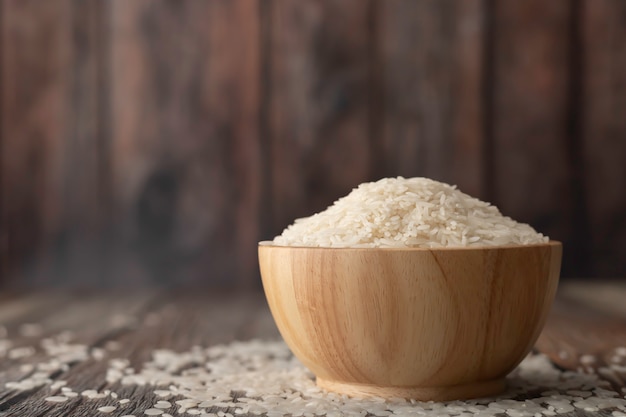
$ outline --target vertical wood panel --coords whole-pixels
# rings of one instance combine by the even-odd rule
[[[19,279],[25,280],[24,267],[30,267],[30,275],[44,280],[53,268],[53,250],[62,230],[63,188],[64,141],[69,131],[68,108],[70,85],[69,68],[72,39],[71,34],[71,4],[69,0],[46,2],[16,0],[2,2],[2,61],[1,136],[3,224],[1,228],[6,234],[7,256],[14,266],[8,272],[20,273]],[[35,267],[35,261],[43,261],[41,268]]]
[[[585,175],[584,181],[591,221],[595,266],[598,275],[616,277],[626,274],[626,2],[615,0],[585,0],[581,11],[584,65],[583,74],[583,113],[585,117],[583,132]]]
[[[172,279],[202,281],[210,277],[217,282],[235,278],[248,280],[244,285],[252,285],[256,277],[256,243],[258,239],[258,212],[261,180],[258,137],[259,43],[258,3],[254,1],[126,1],[121,0],[112,2],[112,134],[113,181],[120,238],[118,257],[128,254],[129,258],[117,267],[126,273],[131,269],[164,282]]]
[[[321,2],[296,2],[276,0],[271,2],[270,121],[272,180],[272,196],[274,233],[278,233],[296,217],[308,215],[320,210],[361,182],[369,180],[372,164],[369,143],[368,120],[371,109],[370,79],[371,75],[370,56],[368,43],[370,2],[359,0],[336,0]]]
[[[68,89],[69,99],[66,110],[70,126],[66,136],[62,138],[64,158],[61,174],[63,178],[63,228],[62,235],[57,244],[61,279],[67,283],[86,283],[102,285],[108,259],[105,238],[109,219],[106,183],[102,180],[108,171],[106,165],[106,144],[108,140],[105,126],[106,102],[102,100],[109,87],[105,74],[107,64],[106,43],[109,18],[106,0],[71,0],[71,37],[67,69],[69,82]]]
[[[380,38],[384,72],[384,145],[388,175],[425,176],[458,184],[462,190],[473,195],[484,196],[483,180],[484,152],[482,80],[483,71],[484,9],[482,1],[423,1],[392,0],[380,2],[381,12]]]
[[[530,223],[552,238],[565,241],[566,246],[575,237],[571,217],[573,200],[569,182],[570,167],[567,158],[568,85],[569,37],[570,2],[563,0],[549,1],[494,1],[493,77],[493,125],[495,192],[494,201],[506,215]]]
[[[8,197],[6,193],[5,172],[4,167],[4,140],[3,116],[0,114],[0,286],[5,285],[8,281],[10,270],[9,242],[7,206],[6,200]],[[4,23],[3,19],[4,13],[4,5],[0,3],[0,113],[3,109],[3,85],[4,81],[3,77],[4,71],[3,59],[4,55],[4,47],[3,43],[4,35]]]
[[[394,175],[422,175],[457,184],[465,192],[493,201],[508,215],[529,223],[565,244],[564,275],[622,275],[626,272],[626,85],[626,4],[620,0],[466,0],[338,0],[316,1],[262,0],[48,0],[7,0],[0,3],[0,274],[15,273],[20,282],[119,283],[129,280],[166,283],[214,279],[221,284],[256,285],[256,241],[278,232],[294,219],[320,210],[361,182]]]

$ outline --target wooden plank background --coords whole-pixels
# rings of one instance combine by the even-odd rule
[[[565,244],[563,276],[626,276],[626,3],[620,0],[500,0],[325,0],[297,2],[286,0],[48,0],[5,0],[0,3],[0,264],[4,286],[77,285],[89,286],[202,283],[257,289],[256,242],[276,235],[294,219],[320,210],[361,182],[388,176],[426,176],[458,184],[462,190],[497,204],[505,214],[527,222]]]

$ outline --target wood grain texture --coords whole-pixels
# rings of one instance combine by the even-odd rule
[[[102,348],[108,341],[119,337],[137,325],[134,315],[142,312],[154,298],[154,292],[146,291],[141,294],[119,294],[108,299],[92,294],[80,294],[72,296],[68,294],[50,293],[40,300],[41,304],[33,308],[28,314],[24,314],[20,320],[7,323],[6,328],[12,344],[12,349],[37,346],[37,341],[47,338],[53,339],[64,333],[69,342],[85,345],[90,348]],[[45,362],[50,357],[37,347],[31,357],[13,359],[4,357],[0,369],[0,384],[4,386],[7,381],[20,381],[32,375],[33,370],[19,365]],[[0,398],[0,412],[7,408],[7,406],[22,397],[23,393],[6,389]],[[34,335],[24,333],[24,327],[34,323],[41,331]],[[99,322],[98,326],[88,325],[95,322]],[[93,362],[97,362],[94,357]]]
[[[401,397],[438,401],[493,395],[504,389],[503,378],[529,353],[543,326],[558,285],[562,249],[559,242],[546,244],[493,249],[431,250],[409,249],[388,250],[303,248],[259,245],[259,259],[264,288],[272,314],[283,337],[294,353],[317,377],[318,385],[347,395]]]
[[[626,318],[626,306],[623,302],[626,291],[626,283],[621,280],[599,280],[596,282],[591,281],[587,282],[575,281],[561,288],[559,292],[561,297],[578,305],[585,305],[587,308],[603,314],[606,316],[618,317],[623,319]]]
[[[64,162],[61,171],[63,183],[62,235],[58,243],[58,274],[66,277],[64,284],[77,285],[87,276],[95,285],[104,285],[108,259],[107,232],[110,221],[110,196],[108,159],[107,106],[107,92],[110,84],[107,76],[108,54],[108,36],[109,10],[107,2],[73,0],[71,4],[71,53],[67,61],[69,82],[68,91],[70,101],[66,108],[71,125],[67,137],[62,138]]]
[[[0,107],[0,121],[2,184],[1,188],[3,245],[12,264],[6,273],[19,272],[19,279],[44,280],[47,272],[54,268],[54,257],[52,253],[63,227],[63,171],[65,143],[64,139],[70,131],[67,109],[70,98],[69,58],[72,42],[71,1],[64,0],[43,4],[35,1],[2,1],[1,39],[3,44],[0,50],[2,66],[1,78],[2,92]]]
[[[42,338],[57,334],[64,330],[71,332],[73,342],[104,350],[106,355],[128,358],[132,366],[137,367],[149,360],[154,349],[161,348],[179,351],[187,350],[194,346],[209,346],[234,340],[247,340],[253,338],[277,338],[278,334],[261,296],[234,296],[230,293],[207,292],[157,293],[149,291],[121,294],[110,293],[105,296],[90,293],[62,295],[67,308],[63,310],[53,305],[25,312],[9,329],[9,337],[19,346],[36,344]],[[6,369],[0,369],[0,412],[3,417],[44,415],[48,416],[95,415],[99,406],[118,404],[110,398],[97,401],[87,401],[76,398],[63,404],[53,404],[43,400],[52,393],[48,386],[23,394],[4,389],[4,382],[17,380],[28,375],[20,370],[22,364],[35,363],[43,359],[38,355],[18,361],[2,361]],[[93,389],[96,381],[100,381],[98,388],[115,390],[122,398],[132,398],[131,408],[117,409],[119,413],[143,415],[143,410],[151,407],[158,399],[154,393],[154,387],[127,386],[103,383],[108,365],[107,360],[90,359],[73,365],[67,370],[59,373],[53,378],[65,381],[79,392],[85,389]],[[19,339],[19,326],[25,323],[41,323],[43,332],[39,337]],[[110,350],[107,346],[112,340],[116,343],[116,350]],[[0,304],[0,317],[4,316],[4,306]],[[42,317],[41,313],[33,314],[34,310],[48,313]],[[26,298],[17,304],[25,304]],[[37,304],[29,303],[32,308]]]
[[[128,357],[134,367],[141,366],[154,349],[163,347],[179,351],[187,351],[194,345],[205,346],[237,340],[247,340],[251,338],[278,338],[278,332],[261,294],[245,296],[219,292],[176,292],[158,293],[141,291],[124,294],[111,292],[103,293],[52,293],[0,294],[0,323],[9,327],[8,339],[21,338],[19,345],[38,344],[43,337],[64,329],[71,330],[76,342],[105,350],[107,357]],[[581,332],[601,333],[606,320],[612,323],[626,316],[623,304],[626,288],[621,282],[566,282],[561,285],[554,314],[550,315],[537,346],[545,353],[551,354],[551,346],[545,348],[539,344],[547,337],[556,342],[557,354],[560,348],[558,336],[570,337]],[[16,361],[2,360],[0,374],[0,415],[14,417],[98,415],[97,407],[114,403],[110,398],[99,400],[74,400],[54,405],[42,400],[52,394],[48,387],[18,395],[5,389],[4,383],[19,374],[21,365],[36,364],[41,358],[36,356]],[[66,380],[70,386],[78,390],[93,388],[95,383],[102,380],[108,366],[107,361],[88,360],[54,376],[54,380]],[[101,385],[101,389],[110,389],[132,400],[129,408],[117,410],[120,415],[127,413],[140,415],[157,400],[152,387],[109,385]],[[20,326],[25,323],[42,323],[43,334],[36,337],[20,337]],[[562,416],[566,417],[611,416],[611,410],[592,412],[577,409]],[[578,325],[585,315],[600,317],[593,328]],[[589,338],[581,341],[587,346],[597,339]],[[602,306],[607,314],[599,315],[596,306]],[[110,342],[115,342],[117,350],[108,349]],[[596,340],[603,345],[605,338]]]
[[[370,74],[371,68],[369,44],[370,16],[370,2],[358,0],[334,0],[322,2],[296,2],[271,1],[270,24],[270,99],[269,132],[271,139],[270,163],[272,188],[271,199],[273,218],[273,231],[276,235],[295,218],[310,215],[326,207],[360,183],[370,179],[372,152],[369,146],[368,118],[377,116],[371,114]]]
[[[570,38],[569,26],[572,2],[561,0],[546,2],[539,0],[526,1],[493,1],[493,78],[492,82],[493,106],[491,112],[493,127],[493,172],[494,190],[493,201],[506,215],[531,224],[552,238],[563,241],[565,248],[569,247],[578,230],[571,215],[574,202],[569,180],[572,168],[568,165],[566,128],[568,119],[567,108],[569,77],[568,58]],[[569,268],[572,262],[566,249],[565,275],[573,275],[577,272]]]
[[[618,1],[602,0],[598,1],[583,1],[580,15],[582,30],[582,53],[584,58],[582,94],[584,98],[582,113],[584,117],[582,162],[585,168],[584,185],[590,217],[594,266],[597,273],[606,276],[618,276],[623,268],[612,259],[626,259],[626,163],[626,71],[626,3]]]
[[[47,2],[45,8],[34,2],[3,2],[2,95],[2,165],[2,207],[3,251],[13,267],[3,272],[15,275],[22,285],[26,282],[45,283],[53,275],[64,275],[68,283],[86,273],[91,273],[95,282],[103,259],[100,245],[103,226],[107,221],[101,183],[103,150],[99,146],[101,139],[101,89],[106,87],[101,77],[104,9],[102,2],[84,2],[73,0]]]
[[[626,321],[623,316],[608,314],[583,303],[574,301],[563,297],[559,302],[555,303],[546,331],[537,342],[536,348],[549,356],[551,360],[563,368],[575,371],[585,370],[587,371],[609,366],[615,362],[612,358],[620,358],[616,353],[616,349],[626,345]],[[587,362],[584,356],[591,356],[594,360]],[[598,323],[603,323],[599,327]]]
[[[564,286],[560,290],[549,319],[542,334],[538,340],[535,349],[545,354],[560,368],[580,372],[597,374],[619,393],[626,384],[626,359],[621,351],[626,344],[626,308],[623,303],[626,287],[618,281],[606,281],[593,284],[580,282]]]
[[[484,108],[482,97],[483,77],[484,1],[419,1],[393,0],[380,2],[378,39],[383,71],[383,130],[384,168],[385,175],[423,176],[454,183],[469,194],[485,198],[486,191],[483,186],[485,141],[483,128]]]
[[[205,282],[249,288],[259,285],[255,249],[258,240],[271,238],[296,218],[318,212],[362,182],[395,175],[425,175],[457,184],[464,191],[495,203],[508,215],[529,223],[565,244],[564,276],[625,276],[626,270],[625,123],[626,81],[624,3],[619,0],[496,1],[492,0],[327,0],[303,2],[284,0],[92,0],[47,0],[44,6],[33,0],[5,0],[0,5],[0,280],[8,286],[42,285],[115,286],[127,284]]]
[[[112,77],[114,81],[111,98],[113,127],[112,162],[115,209],[121,242],[117,259],[127,258],[118,266],[122,274],[138,270],[145,281],[155,278],[160,282],[171,281],[174,273],[183,281],[201,281],[211,275],[217,284],[224,284],[232,277],[237,277],[239,286],[253,286],[256,268],[255,244],[259,239],[258,217],[261,179],[258,131],[259,51],[258,47],[259,25],[257,2],[203,1],[170,2],[149,0],[132,2],[118,1],[112,4]]]

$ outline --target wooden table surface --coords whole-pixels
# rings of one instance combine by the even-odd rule
[[[129,408],[104,415],[96,410],[106,402],[84,401],[79,398],[63,403],[53,403],[43,400],[54,394],[49,385],[25,391],[7,388],[7,383],[23,380],[33,374],[33,366],[44,360],[44,354],[38,347],[45,338],[65,334],[73,343],[87,345],[91,353],[99,351],[129,359],[131,366],[137,367],[149,359],[153,350],[163,348],[184,352],[195,345],[206,346],[237,340],[280,338],[261,293],[236,294],[211,290],[153,290],[110,293],[82,292],[44,292],[0,295],[0,416],[74,416],[135,414],[139,416],[157,400],[152,386],[107,385],[104,379],[109,361],[92,359],[72,363],[52,375],[52,380],[64,380],[79,393],[85,389],[110,389],[133,400]],[[561,285],[558,297],[545,329],[536,347],[564,368],[576,369],[581,367],[581,355],[593,355],[601,363],[611,363],[615,347],[626,346],[626,283],[612,282],[566,282]],[[621,390],[626,386],[626,375],[604,375],[614,389]],[[591,412],[576,410],[569,415],[611,415],[611,411]]]

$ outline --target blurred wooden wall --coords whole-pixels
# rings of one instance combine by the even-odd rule
[[[359,183],[385,176],[426,176],[457,184],[466,192],[494,202],[506,214],[529,223],[565,244],[564,276],[626,276],[626,2],[622,0],[334,0],[330,1],[248,0],[3,0],[0,4],[1,259],[3,285],[117,285],[155,283],[209,283],[257,288],[256,242],[278,233],[295,218],[317,212]]]

